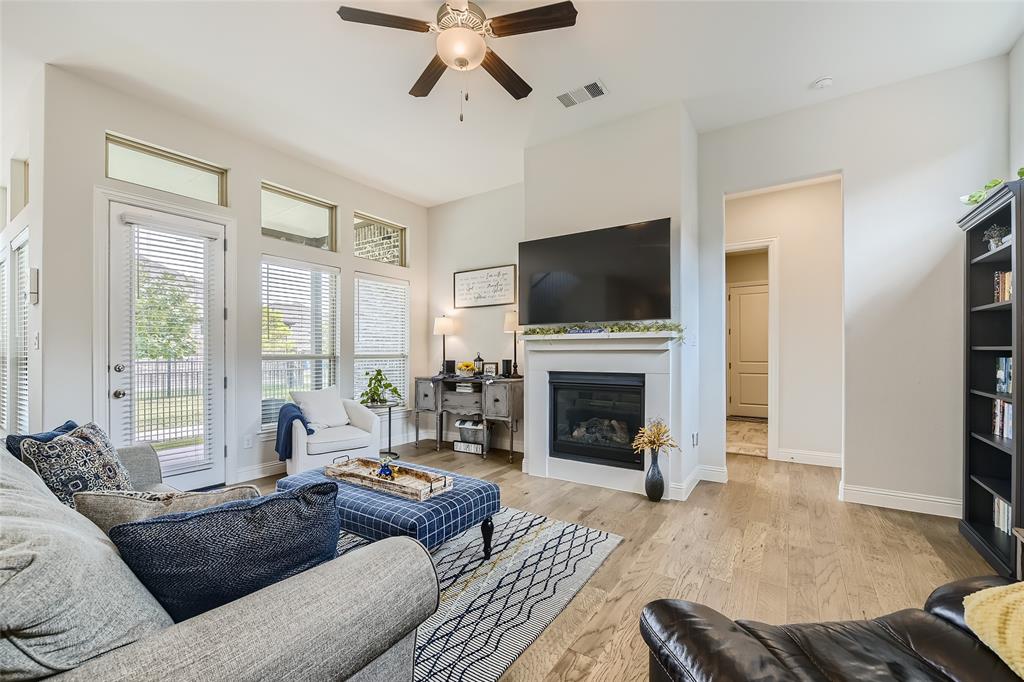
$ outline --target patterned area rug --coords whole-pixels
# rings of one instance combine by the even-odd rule
[[[494,527],[491,559],[483,559],[480,528],[469,529],[432,552],[440,583],[441,595],[439,610],[419,628],[414,678],[419,682],[492,682],[498,679],[569,603],[621,541],[620,536],[506,507],[493,517]],[[344,532],[339,539],[339,554],[368,543],[362,539]]]

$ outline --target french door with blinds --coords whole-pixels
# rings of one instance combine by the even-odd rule
[[[12,394],[10,412],[5,411],[5,415],[9,414],[11,422],[8,429],[16,433],[28,433],[30,429],[29,414],[29,279],[28,242],[26,238],[15,245],[12,250],[13,270],[13,320],[12,339],[4,341],[11,344],[10,353],[10,367],[5,367],[5,373],[10,373]]]
[[[110,434],[115,446],[147,441],[157,450],[165,482],[185,491],[225,482],[225,364],[224,229],[221,225],[112,202],[110,214],[109,323],[108,387]]]

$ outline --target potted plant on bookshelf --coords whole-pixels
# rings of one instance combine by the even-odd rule
[[[989,251],[993,250],[1001,246],[1010,233],[1009,227],[993,224],[984,231],[983,237],[989,244]]]
[[[640,428],[632,444],[634,451],[640,453],[648,449],[651,453],[651,464],[645,477],[645,492],[650,500],[656,502],[661,500],[664,492],[664,480],[658,464],[659,453],[662,448],[669,449],[678,449],[678,444],[674,441],[666,424],[660,418],[649,421],[647,425]]]
[[[397,400],[401,400],[401,393],[389,380],[380,368],[372,372],[367,371],[365,374],[368,378],[366,390],[360,394],[360,403],[372,407],[386,406],[390,396]]]

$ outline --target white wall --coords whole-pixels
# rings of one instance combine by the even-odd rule
[[[1022,35],[1009,55],[1010,128],[1010,162],[1009,179],[1015,179],[1018,169],[1024,166],[1024,35]]]
[[[842,221],[842,185],[837,180],[727,199],[725,203],[725,243],[734,243],[774,237],[778,240],[777,275],[779,310],[779,366],[778,445],[780,457],[805,462],[834,462],[838,467],[842,445],[843,286]],[[730,270],[735,259],[758,258],[762,265],[768,265],[766,254],[728,257]]]
[[[844,499],[958,515],[962,481],[962,299],[963,237],[953,222],[963,212],[958,197],[987,177],[999,176],[1007,166],[1008,133],[1007,58],[999,57],[700,136],[701,235],[701,464],[717,465],[724,461],[725,361],[723,330],[724,313],[723,196],[728,193],[765,187],[837,171],[842,173],[844,192],[844,322],[845,326]]]
[[[513,358],[513,336],[503,332],[504,313],[510,310],[518,310],[518,306],[506,306],[454,309],[453,304],[453,275],[455,271],[517,263],[518,244],[524,237],[524,186],[518,184],[433,207],[428,210],[429,235],[429,289],[428,320],[443,314],[455,319],[456,332],[447,337],[447,357],[451,360],[473,360],[478,352],[489,362]],[[436,373],[440,368],[442,354],[441,339],[431,335],[429,347],[429,374]],[[495,431],[494,447],[507,448],[505,430],[499,427]],[[427,417],[422,417],[421,429],[432,433],[433,425]],[[521,340],[518,349],[520,366],[523,361]],[[517,435],[516,446],[521,449],[521,430]]]
[[[214,128],[53,67],[46,67],[46,114],[45,237],[41,277],[41,297],[46,310],[42,333],[43,350],[42,411],[35,411],[34,424],[51,426],[66,419],[89,420],[93,416],[92,335],[93,288],[92,227],[94,187],[110,188],[175,203],[237,220],[237,238],[231,240],[228,257],[236,262],[239,296],[229,324],[238,325],[237,370],[231,380],[236,392],[237,428],[229,445],[229,466],[237,464],[240,480],[275,470],[273,444],[257,439],[254,449],[243,449],[243,437],[258,435],[260,424],[259,264],[262,253],[337,266],[342,270],[342,354],[340,383],[345,394],[352,391],[352,316],[353,276],[358,270],[411,281],[411,373],[429,373],[427,345],[427,209],[339,176],[234,135],[231,131]],[[104,178],[104,133],[110,130],[229,167],[229,207],[223,208]],[[338,205],[338,253],[331,253],[260,236],[260,181],[264,179],[332,201]],[[381,265],[351,256],[351,216],[356,209],[407,226],[409,268]]]
[[[697,432],[698,404],[696,327],[698,314],[697,281],[697,199],[696,194],[697,136],[686,109],[677,103],[644,112],[525,150],[525,238],[533,239],[664,217],[671,217],[674,249],[673,270],[673,319],[687,326],[687,342],[680,348],[682,373],[672,388],[672,405],[665,416],[673,425],[683,452],[672,461],[674,481],[690,477],[696,466],[696,450],[689,434]]]

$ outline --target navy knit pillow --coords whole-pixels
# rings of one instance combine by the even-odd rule
[[[49,442],[61,435],[69,433],[78,428],[77,422],[70,420],[50,431],[34,434],[13,434],[6,437],[5,443],[6,449],[14,455],[17,459],[22,460],[21,443],[25,440],[29,439],[45,443]]]
[[[322,482],[263,497],[232,502],[194,512],[173,514],[115,526],[108,533],[126,563],[177,623],[237,599],[334,558],[340,530],[339,516],[335,504],[337,485],[331,482]]]

